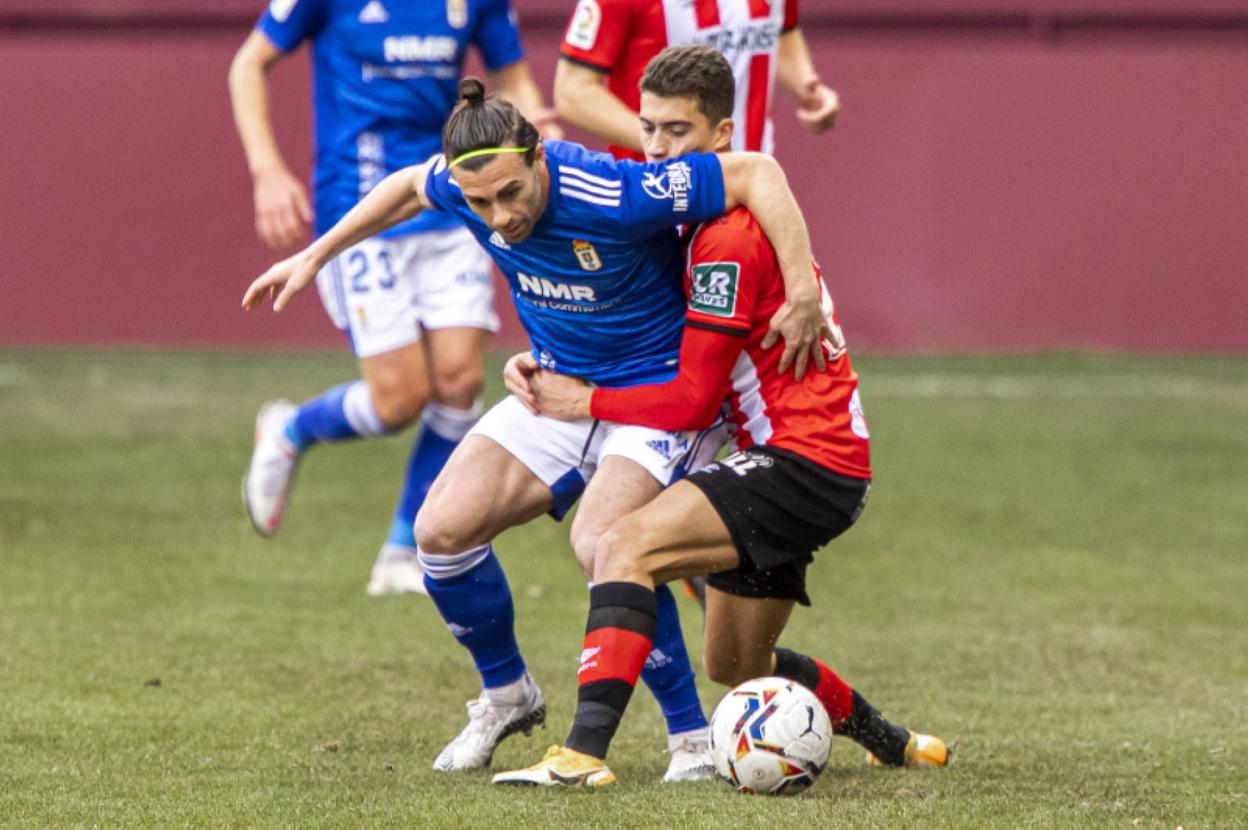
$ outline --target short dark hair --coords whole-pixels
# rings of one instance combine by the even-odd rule
[[[693,99],[712,126],[732,116],[734,110],[735,84],[731,67],[721,53],[708,46],[677,46],[666,48],[650,61],[640,82],[640,90],[661,96]]]
[[[443,129],[443,148],[448,164],[458,157],[474,150],[497,147],[525,147],[530,151],[523,155],[527,164],[532,165],[534,158],[533,150],[539,139],[537,130],[510,102],[492,95],[487,97],[483,83],[477,77],[467,76],[460,81],[458,87],[459,99]],[[494,156],[481,156],[464,161],[462,167],[475,172],[490,162]]]

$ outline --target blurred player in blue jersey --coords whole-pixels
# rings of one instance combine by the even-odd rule
[[[435,476],[480,414],[483,340],[497,328],[489,260],[459,219],[445,212],[429,211],[374,238],[364,239],[325,264],[317,279],[323,304],[334,324],[348,335],[363,379],[345,383],[297,406],[285,400],[266,403],[257,417],[254,452],[244,482],[244,500],[253,525],[266,538],[277,532],[301,454],[316,444],[391,434],[421,417],[424,425],[413,447],[395,516],[368,583],[368,593],[425,592],[412,531],[414,517]],[[229,79],[235,119],[254,181],[257,233],[274,249],[303,243],[312,214],[304,187],[285,164],[275,140],[268,108],[266,72],[305,41],[311,41],[315,114],[315,232],[322,235],[388,174],[425,159],[440,149],[440,131],[452,108],[467,49],[475,44],[500,91],[557,138],[557,131],[530,76],[508,0],[274,0],[235,57]]]
[[[506,277],[535,358],[543,365],[609,387],[667,380],[674,374],[683,321],[682,252],[674,227],[704,221],[743,203],[759,217],[782,265],[787,300],[773,319],[771,341],[785,335],[785,366],[792,359],[800,376],[809,356],[823,368],[819,339],[827,332],[805,224],[777,163],[754,153],[702,154],[650,165],[620,160],[560,141],[539,142],[536,129],[503,99],[487,98],[478,80],[463,80],[460,102],[443,132],[444,155],[387,178],[338,224],[304,251],[274,266],[250,285],[242,304],[249,309],[280,287],[274,306],[279,311],[342,249],[433,207],[460,216]],[[499,741],[545,720],[544,696],[528,674],[515,638],[512,597],[491,541],[501,532],[547,513],[560,517],[584,494],[570,536],[581,567],[591,573],[596,540],[613,520],[654,498],[664,487],[712,458],[723,436],[709,431],[672,432],[584,419],[567,423],[540,416],[511,396],[490,409],[455,451],[419,512],[415,530],[428,591],[457,640],[468,649],[482,678],[483,692],[468,705],[469,723],[435,760],[434,768],[445,771],[486,767]],[[669,591],[667,603],[659,602],[655,647],[641,676],[655,693],[667,719],[672,760],[664,780],[688,780],[711,776],[706,728]]]

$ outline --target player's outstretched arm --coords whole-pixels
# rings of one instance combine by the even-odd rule
[[[606,87],[606,72],[564,58],[559,61],[556,71],[553,96],[556,110],[560,117],[600,139],[614,145],[640,151],[641,124],[638,115]]]
[[[256,231],[259,238],[271,248],[287,248],[305,241],[312,217],[311,206],[304,186],[291,172],[279,150],[270,119],[267,72],[287,55],[257,29],[246,39],[231,63],[228,79],[233,116],[253,179]]]
[[[414,216],[428,206],[425,194],[425,183],[433,161],[399,170],[388,176],[371,191],[329,231],[302,251],[274,265],[249,286],[243,299],[243,309],[251,310],[267,295],[276,295],[273,305],[275,311],[281,311],[295,295],[313,281],[321,268],[345,249]]]
[[[800,29],[792,28],[780,37],[777,65],[777,79],[794,95],[798,102],[797,118],[802,125],[816,135],[833,128],[840,109],[839,95],[822,82],[813,62],[809,48]]]
[[[764,231],[776,253],[785,285],[786,301],[772,318],[769,332],[762,345],[769,349],[780,336],[784,339],[784,350],[778,369],[783,373],[792,365],[798,380],[804,375],[808,358],[813,358],[816,368],[822,372],[826,364],[822,346],[823,337],[831,338],[832,332],[821,305],[821,295],[807,226],[781,167],[772,157],[758,153],[719,153],[718,157],[723,168],[726,211],[742,205],[749,209]]]

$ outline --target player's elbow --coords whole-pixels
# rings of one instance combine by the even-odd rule
[[[786,177],[783,169],[773,156],[762,153],[752,152],[746,154],[746,160],[749,166],[749,179],[755,183],[772,181],[785,182]]]
[[[726,194],[728,207],[750,204],[751,197],[757,198],[758,194],[780,187],[787,187],[786,177],[779,163],[772,157],[762,153],[750,152],[735,152],[719,156],[723,167]]]
[[[246,59],[241,49],[233,57],[229,66],[227,74],[227,82],[231,93],[235,92],[248,70],[246,66]]]
[[[230,64],[227,74],[227,80],[230,93],[236,95],[247,83],[252,83],[263,78],[265,71],[263,63],[253,49],[244,44],[234,56]]]

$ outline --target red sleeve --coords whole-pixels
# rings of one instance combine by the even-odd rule
[[[762,289],[778,266],[773,249],[755,220],[745,209],[738,208],[722,218],[705,223],[697,229],[691,241],[690,265],[686,275],[686,291],[688,299],[687,325],[746,332],[751,329],[758,299]]]
[[[798,26],[798,0],[786,0],[782,31],[788,31]]]
[[[679,371],[675,378],[665,383],[617,389],[596,388],[591,395],[591,415],[595,418],[620,423],[636,424],[657,429],[676,431],[706,428],[712,423],[728,390],[733,367],[745,343],[744,332],[737,336],[687,325],[684,331],[679,359]]]
[[[700,226],[691,241],[690,266],[685,278],[688,303],[677,377],[667,383],[621,389],[594,389],[591,398],[591,416],[606,420],[674,431],[705,428],[713,422],[716,412],[730,388],[732,370],[750,332],[758,296],[772,268],[778,268],[773,250],[752,216],[742,210]]]
[[[579,0],[568,26],[561,47],[561,54],[566,58],[607,71],[614,67],[629,42],[637,15],[637,0]]]

